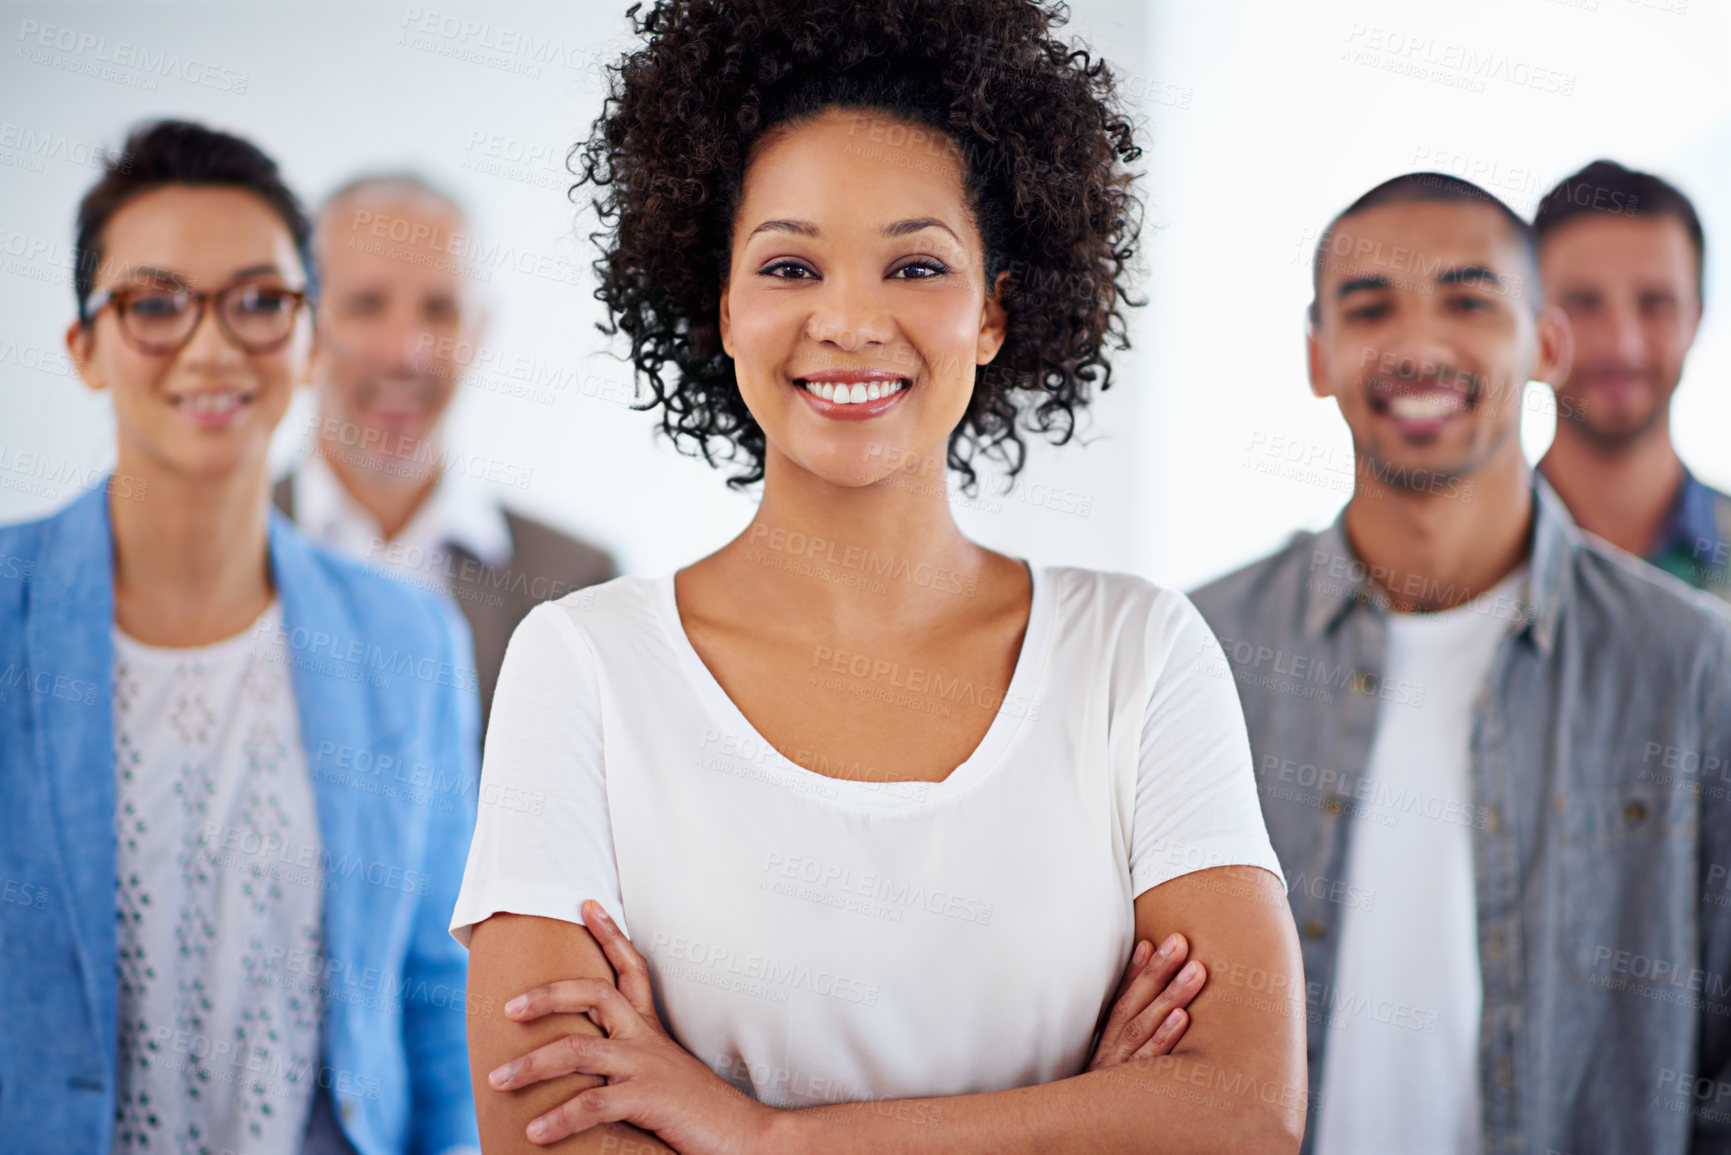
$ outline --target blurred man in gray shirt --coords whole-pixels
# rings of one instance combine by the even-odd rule
[[[1338,521],[1193,594],[1228,656],[1224,667],[1202,660],[1197,673],[1236,679],[1257,764],[1259,791],[1305,952],[1312,1104],[1305,1150],[1330,1155],[1396,1152],[1681,1154],[1731,1147],[1731,660],[1731,619],[1706,597],[1635,559],[1590,545],[1521,454],[1519,431],[1526,382],[1563,380],[1573,353],[1565,316],[1542,303],[1532,230],[1495,197],[1459,179],[1425,172],[1396,178],[1368,192],[1332,222],[1318,246],[1307,348],[1312,392],[1336,401],[1356,446],[1355,490]],[[1254,997],[1254,979],[1235,992],[1230,971],[1214,972],[1227,997]]]

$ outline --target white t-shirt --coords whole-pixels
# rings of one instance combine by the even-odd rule
[[[1419,1155],[1476,1155],[1480,1141],[1479,1033],[1482,999],[1473,843],[1477,814],[1471,782],[1470,749],[1475,704],[1488,677],[1497,646],[1512,625],[1509,608],[1525,587],[1524,565],[1473,602],[1437,614],[1388,614],[1384,682],[1424,687],[1414,705],[1387,703],[1379,713],[1366,771],[1371,784],[1353,831],[1346,870],[1349,891],[1368,898],[1344,909],[1323,1067],[1316,1155],[1383,1155],[1394,1150]]]
[[[451,929],[466,944],[471,926],[500,911],[579,922],[582,901],[596,898],[648,959],[661,1016],[678,1042],[737,1087],[774,1106],[980,1092],[1041,1083],[1079,1073],[1134,940],[1133,899],[1144,890],[1201,867],[1247,863],[1280,873],[1256,800],[1248,740],[1232,681],[1199,672],[1223,663],[1216,639],[1186,597],[1126,575],[1037,567],[1025,643],[990,728],[973,754],[940,783],[839,780],[796,765],[759,737],[692,649],[675,607],[673,578],[620,578],[535,608],[514,634],[505,657],[485,751],[479,819]],[[924,672],[833,657],[812,672],[929,711],[998,698],[996,692]]]
[[[277,642],[281,604],[275,601],[248,631],[205,647],[171,648],[143,644],[114,628],[119,1060],[115,1152],[244,1151],[251,1155],[292,1155],[299,1150],[318,1063],[322,998],[316,983],[305,990],[272,961],[300,951],[316,959],[321,947],[322,842],[288,667]]]

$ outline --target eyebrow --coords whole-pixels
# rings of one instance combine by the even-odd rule
[[[884,226],[880,231],[880,235],[888,238],[901,237],[932,227],[943,229],[960,243],[961,238],[944,222],[936,218],[925,217],[900,220]],[[820,231],[814,223],[802,220],[786,219],[772,219],[761,223],[753,229],[748,238],[762,232],[776,231],[793,233],[804,236],[815,237],[820,236]]]
[[[134,278],[169,281],[180,284],[190,284],[190,279],[181,273],[144,266],[138,266],[133,269]],[[239,270],[231,275],[231,280],[269,273],[281,274],[280,268],[273,263],[252,266]]]
[[[1440,285],[1471,284],[1487,284],[1498,289],[1506,286],[1504,277],[1489,268],[1478,264],[1440,272],[1434,280]]]
[[[1393,283],[1388,277],[1379,275],[1369,275],[1346,280],[1337,288],[1336,299],[1341,299],[1354,292],[1391,288]]]

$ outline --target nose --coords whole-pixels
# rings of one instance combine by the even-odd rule
[[[228,368],[245,361],[247,354],[223,329],[216,316],[215,302],[207,302],[190,337],[178,355],[183,365]]]
[[[437,359],[437,337],[406,310],[396,308],[370,322],[358,325],[333,326],[328,331],[332,346],[340,356],[363,367],[369,372],[393,376],[416,376],[427,372]]]
[[[1645,343],[1642,328],[1633,308],[1625,305],[1620,305],[1608,310],[1607,325],[1608,350],[1623,367],[1632,369],[1640,367],[1645,358]]]
[[[875,280],[847,274],[835,273],[827,277],[815,295],[805,329],[806,335],[814,341],[834,346],[845,352],[856,353],[869,346],[886,344],[894,338],[895,323],[880,294]]]
[[[1388,342],[1374,351],[1380,359],[1374,371],[1378,373],[1389,373],[1404,377],[1419,378],[1432,374],[1443,368],[1459,367],[1457,352],[1443,325],[1426,310],[1405,310],[1404,322],[1392,333]]]

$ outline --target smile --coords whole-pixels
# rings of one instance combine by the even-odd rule
[[[184,417],[197,426],[205,428],[222,428],[231,423],[243,409],[254,401],[256,393],[233,389],[209,389],[168,397],[170,404]]]
[[[875,379],[867,381],[814,381],[806,379],[797,379],[795,383],[807,392],[826,401],[839,405],[862,404],[893,396],[909,387],[911,383],[907,378]]]
[[[171,398],[171,402],[178,407],[205,414],[219,414],[231,411],[252,400],[252,394],[228,390],[218,390],[175,396]]]
[[[1465,411],[1467,407],[1465,397],[1453,391],[1436,391],[1424,393],[1402,393],[1387,397],[1386,404],[1388,413],[1398,419],[1412,421],[1424,421],[1439,420]]]

